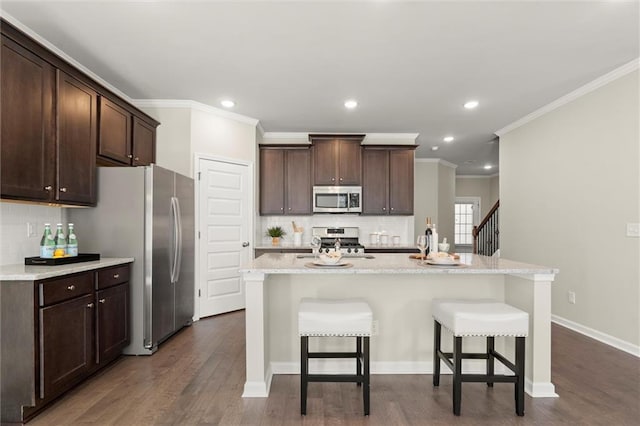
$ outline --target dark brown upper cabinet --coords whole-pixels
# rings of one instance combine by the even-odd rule
[[[72,205],[93,206],[97,203],[96,184],[96,165],[147,165],[155,160],[155,130],[159,123],[32,39],[5,20],[0,20],[1,43],[0,62],[0,112],[2,119],[0,134],[0,198],[4,199]]]
[[[363,147],[362,160],[363,164],[362,169],[362,214],[375,215],[412,215],[414,206],[414,151],[417,146],[400,146],[396,147],[376,146]]]
[[[332,186],[347,185],[361,185],[361,168],[362,164],[361,155],[361,143],[365,135],[338,135],[310,134],[309,139],[313,144],[314,180],[314,185],[328,185]]]
[[[278,146],[260,146],[260,215],[306,215],[312,213],[311,158],[311,151],[309,146],[289,147],[285,148]]]
[[[98,143],[98,165],[108,166],[115,165],[133,166],[148,165],[155,162],[155,141],[156,127],[149,123],[131,114],[131,112],[106,98],[100,97],[100,135]]]

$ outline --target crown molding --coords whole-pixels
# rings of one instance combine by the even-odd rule
[[[603,86],[624,76],[640,68],[640,58],[637,58],[632,61],[594,80],[567,94],[514,122],[494,132],[496,135],[501,136],[538,118],[558,108],[598,89]]]
[[[211,106],[206,104],[191,100],[161,99],[136,99],[131,102],[137,107],[158,108],[188,108],[212,114],[222,118],[226,118],[255,126],[258,126],[259,120]]]
[[[416,140],[420,133],[367,133],[363,141],[362,145],[373,145],[377,144],[390,145],[400,144],[404,145],[409,144],[416,145]]]
[[[257,126],[256,124],[256,129],[260,136],[264,137],[265,132],[260,122],[258,120]]]
[[[17,28],[67,62],[109,90],[129,103],[133,103],[132,99],[120,90],[83,65],[60,49],[5,11],[0,8],[0,16],[12,25]]]
[[[452,167],[450,168],[456,169],[458,166],[455,164],[442,159],[432,158],[416,158],[415,161],[417,163],[435,163],[440,164],[447,167]]]
[[[308,136],[310,132],[264,132],[264,139],[304,139],[308,142]]]

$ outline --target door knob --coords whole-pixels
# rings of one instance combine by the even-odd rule
[[[242,247],[247,247],[251,244],[247,241],[242,243]]]
[[[60,190],[60,192],[66,193],[67,192],[67,188],[65,187],[61,187]]]
[[[50,185],[48,185],[44,187],[44,190],[49,191],[53,190],[52,189],[52,186]]]

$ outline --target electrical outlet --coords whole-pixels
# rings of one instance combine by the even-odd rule
[[[640,237],[640,223],[627,223],[627,229],[626,236],[629,237]]]
[[[372,327],[372,334],[373,336],[377,336],[379,333],[379,321],[377,320],[373,320]]]
[[[36,223],[28,222],[27,223],[27,237],[29,238],[36,237],[37,235]]]
[[[571,304],[575,304],[576,302],[576,296],[575,292],[571,291],[569,291],[568,294],[568,302]]]

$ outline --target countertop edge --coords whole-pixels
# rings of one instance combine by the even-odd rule
[[[135,258],[103,258],[97,261],[83,262],[54,266],[41,266],[23,265],[17,264],[0,266],[0,281],[32,281],[39,280],[61,276],[113,266],[134,262]]]

